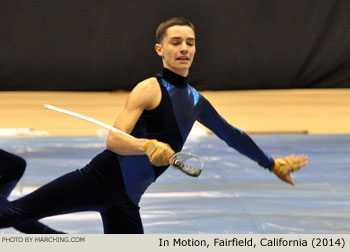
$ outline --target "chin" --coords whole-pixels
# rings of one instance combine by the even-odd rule
[[[185,67],[181,66],[183,67],[177,67],[176,69],[180,72],[188,72],[190,68],[191,67]]]
[[[183,64],[179,64],[176,68],[178,69],[185,70],[189,70],[189,69],[191,65],[192,64],[188,62],[188,63]]]

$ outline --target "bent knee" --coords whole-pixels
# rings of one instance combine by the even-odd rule
[[[18,181],[23,175],[25,171],[26,165],[26,161],[22,158],[14,154],[9,153],[4,151],[1,151],[0,160],[0,178],[2,182],[6,182],[16,180]]]

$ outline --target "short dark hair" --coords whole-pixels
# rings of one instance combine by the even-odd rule
[[[195,34],[195,28],[191,21],[183,17],[173,17],[169,19],[162,22],[158,27],[156,31],[156,41],[157,43],[161,43],[162,40],[166,34],[166,32],[168,28],[176,25],[185,26],[189,26],[193,31]]]

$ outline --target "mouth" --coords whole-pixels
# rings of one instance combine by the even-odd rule
[[[185,56],[180,56],[182,57],[177,57],[176,60],[183,61],[189,61],[190,60],[189,57]]]

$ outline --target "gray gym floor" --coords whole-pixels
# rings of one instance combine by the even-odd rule
[[[285,233],[350,233],[350,135],[288,135],[272,134],[270,135],[251,135],[257,144],[266,152],[276,157],[297,153],[306,153],[309,157],[309,164],[292,175],[297,186],[290,186],[279,180],[272,174],[230,148],[215,136],[207,135],[191,135],[183,151],[192,152],[202,157],[206,167],[199,178],[192,178],[175,169],[168,169],[147,191],[140,204],[145,233],[153,234],[170,233],[233,233],[238,234]],[[82,167],[105,147],[105,137],[18,137],[16,138],[0,138],[0,145],[2,149],[15,153],[25,158],[28,164],[25,175],[10,197],[12,200],[55,178],[68,172]],[[98,213],[88,212],[46,218],[42,221],[57,229],[70,233],[103,233],[102,224]],[[0,233],[17,233],[13,228],[1,229]]]

